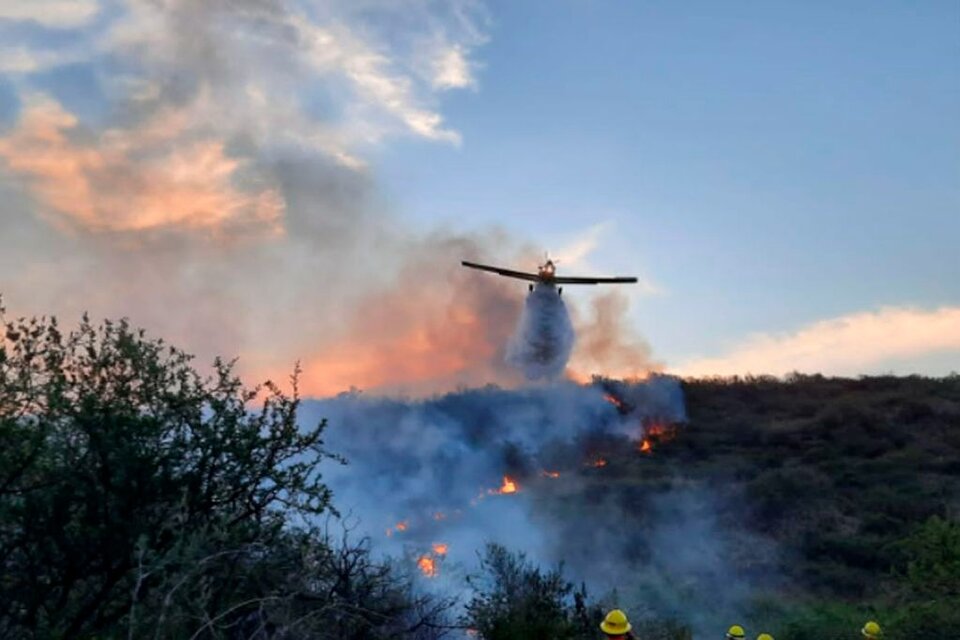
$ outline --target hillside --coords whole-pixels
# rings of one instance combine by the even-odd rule
[[[6,321],[0,344],[0,632],[3,638],[283,638],[301,640],[323,637],[431,640],[472,628],[488,640],[593,638],[602,608],[627,607],[644,640],[713,637],[734,620],[774,632],[778,640],[850,638],[869,615],[883,622],[890,638],[952,638],[960,624],[960,378],[768,379],[685,381],[660,376],[644,382],[559,383],[512,390],[484,387],[421,400],[374,397],[357,392],[308,403],[271,385],[247,389],[223,361],[209,378],[192,369],[190,356],[120,322],[94,326],[86,320],[66,335],[52,318]]]
[[[683,470],[684,476],[709,483],[727,495],[742,496],[746,509],[742,522],[753,531],[773,537],[787,550],[781,568],[785,575],[818,594],[854,598],[877,595],[891,566],[898,560],[895,544],[932,516],[955,518],[960,512],[960,377],[943,379],[880,377],[851,380],[797,375],[786,382],[769,379],[685,382],[690,423],[657,451],[666,464]]]
[[[960,378],[868,377],[856,379],[795,375],[784,381],[765,377],[683,381],[688,421],[655,442],[647,456],[621,446],[608,446],[609,464],[593,478],[577,508],[566,504],[567,513],[616,500],[632,518],[624,525],[638,532],[632,552],[679,584],[674,615],[690,623],[699,606],[718,616],[724,611],[743,612],[746,600],[752,602],[752,619],[771,621],[783,637],[834,637],[824,625],[853,626],[869,611],[885,617],[901,629],[927,633],[927,637],[953,637],[943,626],[948,618],[954,622],[960,582]],[[661,531],[665,503],[683,502],[683,496],[694,496],[665,537]],[[656,556],[666,539],[670,555],[701,546],[686,564]],[[681,523],[693,515],[709,522],[699,539]],[[649,601],[662,600],[665,581],[660,578],[645,595]],[[742,598],[721,602],[738,585],[749,590]],[[836,629],[837,638],[852,637]]]

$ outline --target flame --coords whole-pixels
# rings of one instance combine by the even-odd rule
[[[488,495],[495,495],[512,494],[518,492],[519,488],[516,482],[504,474],[502,484],[499,488],[493,489],[487,489],[486,492],[481,492],[480,494],[470,501],[470,505],[475,507],[482,500]]]
[[[606,459],[601,457],[598,457],[593,461],[587,464],[593,467],[600,468],[606,466],[608,463]]]
[[[556,471],[549,471],[545,470],[541,472],[542,476],[550,478],[559,478],[560,476],[560,472]]]
[[[432,546],[433,553],[439,556],[445,556],[448,551],[448,544],[444,543],[434,543]]]
[[[437,575],[437,571],[436,562],[434,558],[428,555],[422,555],[417,561],[417,565],[422,574],[431,579]]]
[[[644,427],[643,436],[637,446],[638,451],[642,453],[648,454],[652,452],[654,444],[672,439],[676,434],[676,427],[671,425],[657,422],[653,422]]]
[[[396,532],[405,532],[408,528],[408,523],[406,520],[398,523],[393,527],[386,530],[386,534],[389,538],[391,536]]]
[[[614,395],[608,393],[603,396],[605,400],[612,404],[619,410],[623,410],[625,407],[624,403]]]
[[[503,478],[503,483],[501,487],[496,490],[492,490],[492,493],[499,494],[510,494],[518,492],[518,487],[516,483],[507,476],[505,475]]]

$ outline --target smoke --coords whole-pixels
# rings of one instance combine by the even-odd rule
[[[516,331],[510,341],[507,353],[507,361],[522,371],[527,380],[554,379],[561,375],[565,369],[574,343],[574,332],[566,306],[555,288],[538,283],[528,295]]]
[[[606,398],[608,391],[596,385],[579,385],[567,382],[512,390],[489,387],[465,390],[420,401],[368,396],[356,391],[325,400],[304,402],[302,417],[305,421],[327,418],[326,445],[347,458],[349,465],[328,470],[326,478],[337,496],[335,504],[359,517],[368,534],[394,546],[412,542],[449,542],[451,559],[469,560],[485,540],[498,541],[544,559],[551,527],[537,524],[533,499],[536,487],[575,487],[600,469],[592,465],[621,447],[632,452],[644,432],[644,419],[675,421],[684,419],[682,393],[676,380],[659,376],[644,383],[624,384],[621,388],[632,407],[628,416]],[[405,523],[404,535],[384,535],[399,523]],[[516,484],[517,492],[499,493],[507,479]]]
[[[654,376],[643,382],[604,381],[586,386],[563,382],[511,390],[495,388],[470,389],[422,400],[373,397],[357,392],[303,404],[301,419],[327,418],[326,445],[347,458],[347,466],[328,468],[324,478],[334,491],[334,502],[381,553],[405,558],[412,564],[427,557],[434,575],[424,579],[424,587],[463,594],[463,577],[476,569],[476,554],[488,542],[497,542],[547,567],[563,561],[568,578],[583,582],[607,603],[628,607],[635,617],[675,615],[706,627],[731,617],[741,620],[759,566],[771,566],[773,547],[728,521],[735,498],[684,480],[645,482],[645,477],[671,478],[656,450],[644,453],[639,446],[659,424],[681,426],[686,418],[682,390],[676,378]]]
[[[461,272],[460,259],[490,260],[531,267],[540,251],[493,229],[478,233],[414,228],[399,218],[383,198],[367,159],[396,138],[416,138],[442,145],[459,145],[460,134],[444,120],[440,106],[449,91],[477,86],[475,55],[486,39],[488,17],[473,0],[438,3],[329,2],[308,6],[290,0],[88,2],[70,21],[55,24],[56,38],[36,26],[50,21],[39,5],[22,1],[0,30],[18,60],[0,62],[15,99],[0,105],[0,291],[13,314],[123,317],[209,361],[215,355],[238,356],[244,376],[284,380],[298,360],[304,367],[301,391],[324,396],[355,387],[394,393],[432,394],[465,385],[517,385],[523,377],[506,362],[505,347],[516,325],[522,300],[517,282]],[[80,95],[65,90],[75,73],[89,80]],[[603,371],[604,363],[591,360],[584,370]]]

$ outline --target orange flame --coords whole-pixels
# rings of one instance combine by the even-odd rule
[[[405,532],[408,528],[408,521],[401,521],[388,530],[387,528],[386,534],[388,537],[393,535],[394,532]]]
[[[605,394],[604,399],[615,406],[618,410],[622,410],[624,407],[624,403],[618,398],[611,394]]]
[[[432,546],[433,553],[439,556],[445,556],[448,551],[449,546],[445,543],[434,543]]]
[[[645,426],[642,439],[637,446],[638,451],[642,453],[648,454],[652,452],[654,444],[672,439],[676,434],[676,427],[671,425],[657,422],[653,422]]]
[[[588,464],[593,467],[600,468],[606,466],[608,463],[606,459],[601,457],[598,457],[593,461]]]
[[[559,478],[560,476],[560,472],[556,471],[549,471],[545,470],[540,473],[545,477],[552,478]]]
[[[416,561],[419,569],[423,575],[429,578],[434,578],[437,574],[436,562],[434,558],[428,555],[423,555]]]
[[[494,491],[494,493],[505,494],[510,494],[518,492],[518,487],[515,482],[508,477],[509,476],[504,476],[502,485],[499,489]]]

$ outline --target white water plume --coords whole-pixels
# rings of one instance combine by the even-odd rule
[[[574,343],[574,330],[566,306],[556,288],[549,285],[537,284],[527,297],[517,329],[509,344],[506,357],[507,362],[521,370],[528,380],[556,379],[563,372],[569,359]]]

